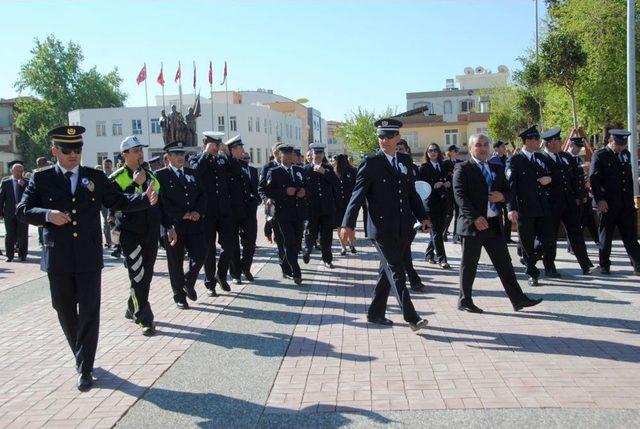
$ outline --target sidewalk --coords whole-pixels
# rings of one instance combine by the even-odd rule
[[[97,387],[85,394],[76,391],[73,362],[48,297],[46,278],[35,270],[35,259],[23,264],[0,262],[0,300],[5,304],[0,309],[0,427],[281,427],[369,427],[380,426],[460,427],[510,427],[527,423],[541,427],[640,427],[640,280],[633,276],[620,242],[614,245],[613,276],[581,276],[575,259],[559,247],[558,267],[566,279],[545,282],[538,288],[527,288],[521,268],[516,266],[525,292],[546,298],[544,303],[529,311],[514,313],[485,255],[474,286],[475,301],[486,313],[478,315],[455,310],[460,248],[446,243],[452,271],[441,270],[421,259],[427,239],[421,235],[413,247],[416,266],[429,292],[411,295],[418,311],[431,325],[418,336],[403,322],[393,295],[389,300],[389,316],[395,323],[394,328],[382,328],[366,323],[366,310],[377,274],[377,256],[366,240],[359,240],[358,255],[339,256],[334,247],[336,270],[329,270],[320,265],[317,251],[308,265],[302,265],[305,282],[301,288],[282,280],[274,260],[275,250],[261,237],[254,270],[256,282],[232,287],[233,292],[208,299],[200,282],[195,286],[200,296],[188,312],[174,308],[163,251],[159,258],[150,298],[158,325],[158,335],[149,339],[140,335],[137,327],[123,317],[128,290],[126,270],[113,262],[104,270],[101,335],[96,362]],[[15,297],[16,306],[8,308],[7,298]],[[591,259],[597,260],[597,251],[590,246]]]

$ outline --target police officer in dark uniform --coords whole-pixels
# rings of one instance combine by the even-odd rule
[[[264,190],[265,196],[273,201],[275,208],[275,229],[279,230],[280,238],[284,252],[284,258],[281,263],[281,267],[285,276],[291,276],[298,286],[302,283],[301,271],[298,261],[298,254],[300,250],[303,232],[303,224],[306,214],[306,205],[304,200],[306,196],[306,177],[303,169],[294,164],[295,160],[294,150],[292,144],[281,143],[279,149],[282,165],[268,170]]]
[[[578,192],[580,202],[578,207],[580,224],[582,231],[586,228],[589,232],[595,244],[599,245],[598,231],[595,222],[593,211],[593,200],[587,185],[588,179],[585,170],[590,163],[584,163],[580,155],[581,150],[584,146],[584,138],[580,136],[570,137],[570,145],[567,153],[573,157],[577,166],[578,182],[579,188]],[[570,253],[573,253],[569,241],[567,249]]]
[[[578,208],[580,187],[578,173],[578,168],[573,157],[566,153],[561,151],[562,141],[560,137],[560,128],[556,127],[541,133],[544,144],[543,156],[552,180],[549,186],[551,207],[549,246],[547,251],[543,256],[543,261],[545,268],[545,276],[553,278],[561,278],[561,274],[557,270],[555,264],[557,245],[557,238],[561,221],[567,233],[567,239],[571,244],[584,275],[589,274],[592,264],[588,256],[583,234],[579,225]]]
[[[489,158],[488,162],[499,167],[503,173],[505,172],[506,164],[508,157],[506,153],[506,143],[498,139],[493,145],[494,154]],[[497,204],[502,218],[504,236],[507,243],[513,243],[511,236],[511,232],[512,224],[508,217],[508,214],[505,201]]]
[[[160,205],[162,212],[162,224],[166,229],[165,244],[170,281],[176,305],[179,309],[189,309],[186,297],[194,301],[198,300],[194,286],[205,258],[206,253],[204,235],[203,218],[206,214],[207,201],[206,194],[194,170],[185,166],[185,144],[181,141],[176,141],[166,145],[164,149],[169,158],[169,166],[156,171],[156,177],[160,184]],[[189,269],[185,275],[184,269],[185,249],[189,257]]]
[[[634,274],[640,275],[640,246],[638,242],[636,226],[636,213],[633,197],[633,181],[637,179],[632,176],[631,159],[630,153],[627,149],[629,130],[611,129],[609,133],[608,145],[595,153],[591,163],[590,180],[595,201],[596,201],[600,220],[599,229],[599,261],[600,269],[603,274],[610,274],[610,257],[614,228],[617,227],[628,255],[634,268]]]
[[[48,273],[52,302],[65,336],[74,355],[79,376],[76,387],[82,391],[90,389],[93,384],[92,372],[98,340],[100,308],[101,273],[103,269],[101,206],[129,211],[146,209],[157,203],[157,196],[150,187],[145,193],[123,194],[110,182],[102,171],[80,165],[84,128],[80,126],[62,126],[49,131],[48,135],[53,144],[52,153],[58,161],[55,165],[35,172],[17,208],[18,220],[43,227],[43,250],[40,268]]]
[[[230,191],[228,183],[228,177],[229,163],[227,157],[218,151],[225,133],[212,131],[204,131],[203,136],[204,152],[194,160],[195,169],[200,183],[204,190],[207,197],[207,203],[206,216],[204,220],[204,237],[206,254],[204,263],[205,285],[208,296],[218,296],[215,289],[217,282],[225,292],[231,290],[226,278],[232,255],[235,249],[234,242]],[[221,248],[216,271],[216,240],[218,240]]]
[[[505,174],[509,182],[511,195],[507,202],[510,220],[517,223],[523,262],[526,267],[526,273],[529,277],[528,282],[530,286],[538,286],[539,271],[536,265],[539,251],[535,247],[536,239],[540,242],[542,255],[550,252],[551,223],[549,217],[551,213],[549,194],[549,186],[552,180],[545,162],[544,156],[537,152],[540,146],[540,135],[535,125],[519,133],[523,143],[523,149],[509,158],[506,165]]]
[[[142,328],[142,335],[151,336],[155,334],[154,315],[148,300],[151,281],[153,276],[160,235],[161,214],[159,206],[154,206],[147,210],[135,212],[125,212],[109,210],[109,216],[114,217],[116,229],[120,232],[119,240],[125,259],[125,263],[131,284],[125,317],[132,320]],[[150,185],[156,192],[161,187],[151,170],[143,168],[144,156],[143,148],[147,146],[140,141],[137,136],[128,136],[121,143],[120,147],[122,156],[124,160],[124,166],[112,173],[110,179],[124,193],[144,193]]]
[[[396,152],[397,144],[400,139],[399,133],[402,122],[395,119],[382,119],[375,122],[380,150],[378,154],[363,159],[358,170],[355,187],[344,217],[341,230],[343,240],[350,242],[355,240],[355,227],[359,210],[366,201],[368,213],[367,222],[367,237],[371,239],[379,254],[381,260],[378,280],[374,293],[374,297],[368,311],[367,319],[371,324],[392,325],[392,321],[385,317],[388,296],[393,286],[405,320],[414,332],[427,326],[427,321],[419,317],[414,307],[406,283],[404,262],[406,253],[410,248],[410,237],[413,226],[411,213],[422,223],[423,231],[428,231],[429,222],[423,205],[415,189],[415,181],[411,172],[412,159],[406,154]]]
[[[303,254],[303,261],[307,264],[319,234],[322,258],[324,265],[328,268],[333,268],[332,242],[335,205],[337,199],[336,190],[338,179],[332,167],[326,161],[324,144],[310,144],[313,155],[312,162],[304,166],[307,183],[308,222],[307,227],[308,231],[305,235],[305,248]]]

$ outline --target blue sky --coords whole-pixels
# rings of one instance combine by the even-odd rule
[[[192,61],[197,62],[199,86],[203,93],[208,91],[207,74],[209,59],[214,62],[215,79],[219,82],[224,61],[229,62],[229,90],[267,88],[294,99],[304,97],[328,119],[340,120],[359,106],[381,113],[387,106],[405,111],[405,92],[443,89],[446,79],[462,73],[464,67],[481,65],[495,71],[501,63],[513,70],[518,56],[535,44],[534,0],[312,1],[105,1],[10,1],[2,0],[3,40],[0,46],[0,98],[17,96],[13,86],[21,65],[29,58],[34,38],[44,39],[49,33],[64,41],[72,40],[81,45],[85,56],[84,69],[95,65],[104,73],[116,66],[124,80],[123,89],[128,94],[127,105],[144,105],[144,88],[136,86],[135,79],[144,62],[148,65],[149,97],[162,92],[155,80],[162,60],[165,65],[166,93],[178,93],[173,78],[179,59],[183,65],[183,91],[191,91]]]

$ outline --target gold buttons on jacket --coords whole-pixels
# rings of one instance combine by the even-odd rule
[[[74,215],[75,214],[77,213],[76,209],[72,209],[71,211]]]
[[[77,238],[78,237],[78,233],[76,232],[75,232],[72,234],[74,238]]]
[[[74,226],[77,225],[77,221],[74,220],[72,223]]]

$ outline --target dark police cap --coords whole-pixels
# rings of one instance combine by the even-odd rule
[[[495,143],[494,141],[493,148],[499,148],[501,146],[505,145],[506,143],[500,140],[497,140]]]
[[[297,156],[302,156],[302,153],[300,148],[295,148],[294,151]]]
[[[576,136],[570,138],[571,143],[578,147],[583,147],[584,145],[584,138],[580,136]]]
[[[164,151],[167,152],[185,152],[185,146],[184,142],[180,141],[174,141],[164,146]]]
[[[23,161],[19,160],[14,160],[9,162],[8,163],[8,167],[10,170],[13,166],[14,165],[18,164],[20,165],[24,165]]]
[[[541,133],[540,136],[543,140],[547,141],[556,139],[560,139],[560,135],[561,129],[560,127],[554,127]]]
[[[628,143],[627,139],[632,134],[628,131],[623,129],[612,129],[608,131],[611,137],[612,137],[615,143],[621,145],[625,145]]]
[[[399,131],[402,126],[403,125],[401,121],[391,118],[384,118],[376,121],[374,124],[377,128],[377,135],[380,136],[386,135],[387,136],[393,136],[399,133]]]
[[[536,125],[534,125],[522,131],[519,135],[519,136],[522,140],[531,139],[536,139],[540,138],[540,134],[538,130]]]
[[[447,151],[451,152],[453,151],[458,152],[459,150],[457,146],[455,145],[450,145],[447,150]]]
[[[62,126],[50,130],[47,134],[53,144],[66,147],[82,147],[83,143],[82,134],[87,130],[81,126]]]
[[[148,161],[149,164],[152,164],[160,162],[160,156],[157,156],[150,158]]]

